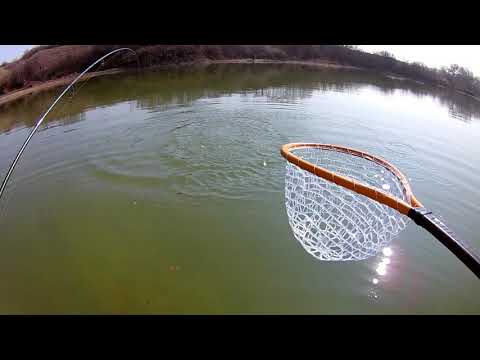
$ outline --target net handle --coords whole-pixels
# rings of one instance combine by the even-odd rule
[[[409,217],[418,225],[422,227],[431,234],[453,253],[461,261],[480,279],[480,254],[467,242],[459,237],[452,231],[430,211],[424,208],[413,208],[410,212]]]
[[[480,255],[468,244],[464,241],[459,239],[446,225],[441,222],[416,199],[406,178],[395,166],[383,159],[358,150],[336,145],[327,144],[305,143],[291,143],[282,146],[281,150],[281,154],[286,160],[302,169],[336,184],[359,193],[396,210],[414,220],[416,224],[424,228],[445,246],[475,274],[480,279]],[[390,170],[401,182],[406,191],[406,195],[411,199],[410,204],[389,194],[370,186],[358,182],[351,178],[337,174],[326,169],[315,165],[292,154],[290,150],[299,148],[317,148],[341,152],[360,157],[374,162]]]
[[[355,149],[331,144],[309,143],[291,143],[281,146],[281,155],[289,162],[315,175],[370,198],[394,209],[407,216],[409,212],[412,208],[419,208],[423,206],[416,198],[413,194],[409,183],[405,176],[393,165],[381,158]],[[294,155],[291,150],[300,148],[317,148],[345,153],[372,161],[388,169],[397,177],[404,187],[407,195],[410,199],[410,204],[376,188],[359,182],[349,177],[338,174],[324,168],[315,165]]]

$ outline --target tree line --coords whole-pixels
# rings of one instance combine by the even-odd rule
[[[145,67],[167,64],[179,64],[189,62],[195,62],[203,60],[253,59],[323,61],[373,70],[380,73],[400,76],[429,84],[456,90],[474,96],[480,96],[480,81],[470,70],[456,64],[438,69],[431,68],[420,62],[407,62],[396,59],[394,55],[385,51],[372,54],[361,50],[354,45],[129,45],[139,54],[137,59],[127,54],[116,57],[104,64],[102,70],[118,67],[134,67],[139,65]],[[80,72],[88,65],[106,52],[121,46],[119,45],[43,45],[29,50],[18,60],[0,66],[0,94],[34,85],[37,82],[41,82]]]

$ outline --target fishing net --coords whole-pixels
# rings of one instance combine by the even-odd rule
[[[302,245],[308,253],[321,260],[336,261],[361,260],[377,254],[407,225],[408,218],[397,211],[378,202],[302,169],[291,162],[287,162],[285,184],[286,206],[289,222],[295,237]],[[371,158],[327,148],[305,146],[292,149],[291,154],[312,164],[390,194],[406,202],[410,202],[409,193],[397,175],[386,166]]]

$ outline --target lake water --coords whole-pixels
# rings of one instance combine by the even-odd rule
[[[279,154],[280,145],[291,142],[318,142],[339,144],[364,150],[388,159],[406,174],[419,201],[433,210],[459,235],[480,249],[480,145],[480,103],[470,98],[361,71],[343,71],[283,65],[234,64],[96,78],[78,87],[76,95],[64,106],[64,100],[32,140],[13,175],[0,206],[0,313],[39,313],[288,314],[480,314],[480,284],[474,275],[432,236],[411,222],[384,253],[360,262],[321,262],[305,252],[290,230],[284,202],[285,161]],[[32,126],[60,89],[23,100],[0,111],[0,175],[1,179]],[[389,263],[380,270],[379,263]]]

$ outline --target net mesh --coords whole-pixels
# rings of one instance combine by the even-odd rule
[[[286,206],[289,222],[295,237],[302,245],[308,253],[321,260],[338,261],[361,260],[377,254],[407,225],[408,218],[391,208],[362,195],[312,174],[287,161],[285,185]],[[386,167],[369,159],[329,149],[310,147],[302,147],[291,150],[292,154],[315,165],[377,188],[407,202],[410,202],[405,189],[398,177]]]

